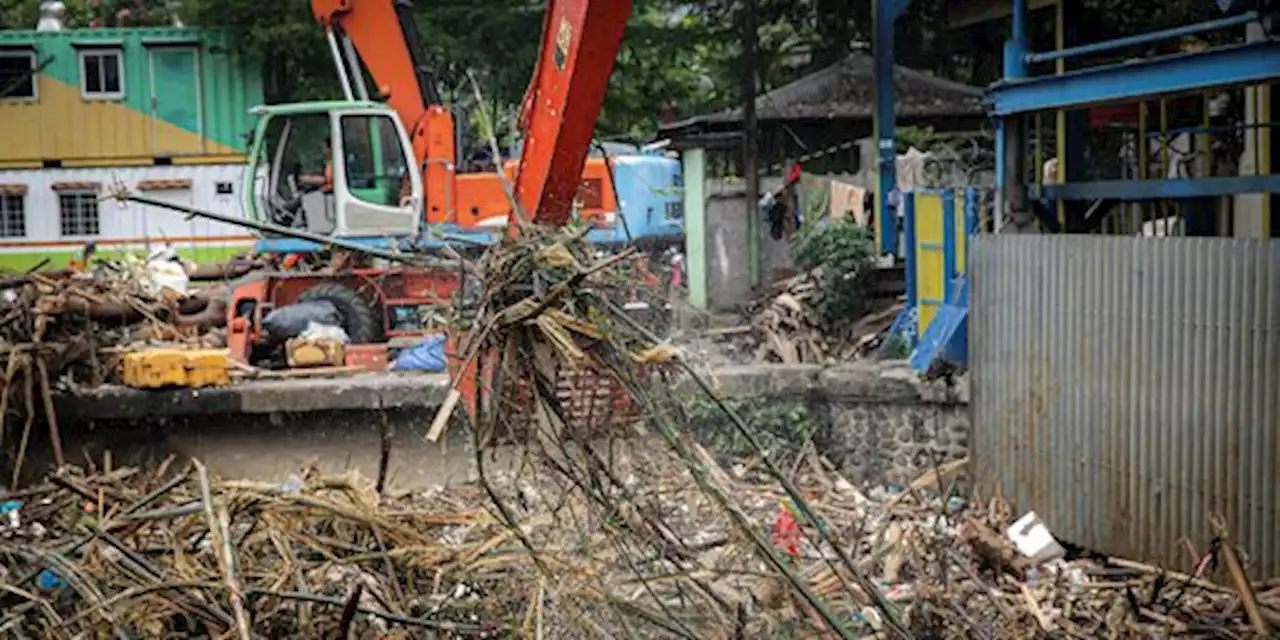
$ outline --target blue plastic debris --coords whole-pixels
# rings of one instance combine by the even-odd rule
[[[445,345],[446,337],[442,334],[431,334],[417,345],[400,353],[395,360],[392,366],[392,370],[405,371],[416,371],[437,373],[445,371],[446,365]]]
[[[62,578],[52,571],[45,569],[38,574],[36,579],[38,587],[43,590],[58,590],[66,588],[68,585]]]
[[[9,500],[0,505],[0,516],[7,516],[8,526],[15,529],[21,526],[20,512],[23,502],[16,500]]]

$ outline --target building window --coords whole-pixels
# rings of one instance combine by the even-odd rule
[[[36,100],[36,57],[33,52],[23,51],[0,51],[0,97],[7,100]]]
[[[100,234],[99,217],[99,206],[97,194],[90,192],[64,192],[59,194],[60,214],[60,230],[62,236],[96,236]]]
[[[0,193],[0,237],[11,238],[26,237],[25,214],[25,195],[17,193]]]
[[[119,99],[124,97],[124,74],[122,54],[121,50],[86,50],[80,52],[81,86],[83,97],[91,99]]]

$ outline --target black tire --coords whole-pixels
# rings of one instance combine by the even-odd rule
[[[299,302],[324,300],[329,302],[337,308],[343,319],[343,329],[347,334],[351,344],[369,344],[384,342],[384,333],[381,320],[370,304],[352,288],[338,283],[320,283],[304,291],[298,298]]]

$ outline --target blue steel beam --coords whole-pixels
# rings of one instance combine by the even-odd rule
[[[896,180],[894,67],[894,25],[910,4],[910,0],[873,0],[873,12],[874,30],[873,39],[875,108],[873,122],[877,142],[878,176],[876,195],[876,204],[879,215],[877,226],[880,232],[880,253],[897,255],[898,231],[896,215],[889,196],[896,190]]]
[[[998,82],[989,89],[988,98],[997,117],[1104,103],[1130,101],[1155,96],[1205,90],[1212,88],[1255,84],[1280,77],[1280,39],[1225,47],[1202,53],[1190,53],[1080,70],[1061,75]]]
[[[1122,180],[1052,184],[1041,187],[1028,185],[1029,196],[1036,199],[1061,200],[1093,200],[1098,199],[1132,201],[1166,199],[1184,199],[1230,195],[1246,193],[1280,193],[1280,174],[1194,179],[1152,180]]]
[[[1255,11],[1165,30],[1072,47],[1057,51],[1027,54],[1026,59],[1028,63],[1039,63],[1085,56],[1192,35],[1246,25],[1259,20],[1259,14]]]

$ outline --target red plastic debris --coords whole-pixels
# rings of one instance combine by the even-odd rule
[[[794,556],[799,556],[800,530],[790,510],[784,504],[772,528],[772,542],[775,547],[781,549]]]

